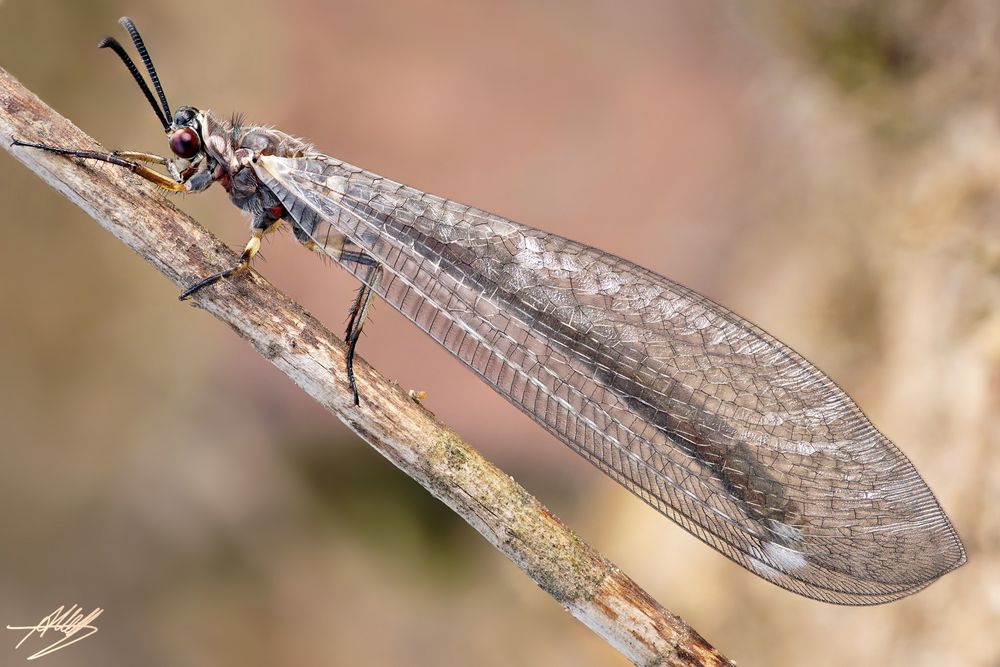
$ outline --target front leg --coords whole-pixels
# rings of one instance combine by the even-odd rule
[[[169,161],[167,158],[155,154],[133,151],[125,151],[115,150],[110,153],[113,156],[136,162],[143,162],[161,165],[167,165]]]
[[[172,192],[184,192],[188,190],[186,183],[182,181],[178,181],[157,172],[139,163],[139,161],[157,164],[167,164],[167,159],[157,155],[134,152],[120,152],[104,153],[96,151],[70,149],[22,141],[15,139],[11,145],[33,148],[60,155],[103,162],[122,167],[165,190]]]

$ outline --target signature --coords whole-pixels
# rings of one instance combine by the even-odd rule
[[[85,615],[82,608],[75,604],[67,608],[60,606],[34,626],[6,626],[8,630],[26,630],[27,632],[15,648],[19,648],[24,642],[37,633],[41,638],[50,630],[64,635],[30,656],[26,660],[34,660],[55,652],[84,639],[97,632],[98,628],[91,623],[103,613],[103,609],[97,608]]]

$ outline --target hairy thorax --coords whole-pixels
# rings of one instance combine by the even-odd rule
[[[218,182],[227,192],[233,204],[250,214],[253,218],[252,227],[262,229],[269,227],[287,214],[278,200],[258,179],[252,167],[254,160],[263,155],[293,158],[300,157],[313,150],[309,144],[295,137],[270,127],[244,125],[237,116],[230,121],[220,121],[208,112],[204,112],[201,120],[206,152],[209,156],[212,180]]]

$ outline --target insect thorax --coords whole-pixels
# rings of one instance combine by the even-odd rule
[[[253,160],[261,156],[300,157],[313,150],[309,144],[295,137],[270,127],[245,125],[238,116],[228,121],[219,120],[207,111],[202,111],[199,119],[206,153],[213,171],[213,179],[218,181],[228,193],[233,204],[250,214],[253,218],[252,227],[265,228],[283,216],[279,201],[258,179],[252,167]]]

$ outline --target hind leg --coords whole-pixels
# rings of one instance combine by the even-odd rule
[[[367,267],[363,277],[359,277],[362,283],[352,306],[345,334],[345,341],[348,345],[346,360],[346,368],[349,384],[355,406],[360,404],[359,394],[357,390],[353,366],[356,350],[366,318],[369,312],[373,297],[382,277],[382,268],[377,261],[342,235],[332,233],[322,239],[316,239],[294,224],[293,229],[297,239],[310,250],[334,258],[341,263],[352,264]]]

